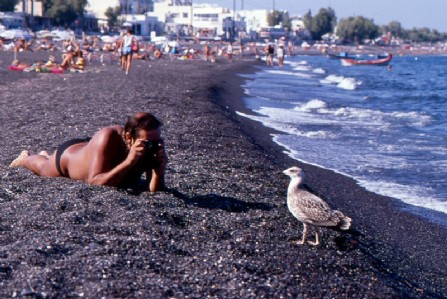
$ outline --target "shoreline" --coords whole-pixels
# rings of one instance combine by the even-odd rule
[[[298,160],[290,157],[287,147],[273,141],[273,145],[279,145],[277,150],[288,156],[292,162],[297,160],[301,163],[334,172],[342,176],[344,176],[354,180],[361,188],[364,188],[368,191],[381,196],[391,198],[396,201],[398,206],[402,206],[405,211],[421,216],[426,220],[442,226],[447,229],[447,217],[445,213],[439,210],[427,208],[423,206],[416,205],[408,203],[404,200],[398,197],[391,195],[384,194],[370,188],[363,182],[354,176],[329,168],[323,166],[316,163],[307,162],[306,160]],[[242,100],[240,104],[234,104],[232,108],[234,110],[248,116],[252,115],[257,116],[256,112],[246,108]],[[266,128],[267,132],[264,135],[275,135],[277,134],[282,135],[287,133],[277,131],[274,129]],[[256,123],[256,128],[263,128],[262,122],[259,122],[260,126],[258,126],[258,121],[250,121],[247,123]],[[251,96],[242,92],[240,97],[251,98]],[[267,139],[269,140],[273,139],[273,136]],[[259,70],[261,73],[265,68]],[[252,80],[248,78],[244,80]]]
[[[235,120],[242,123],[241,128],[261,150],[267,152],[274,161],[280,165],[285,165],[284,169],[293,165],[297,165],[306,172],[306,185],[313,193],[318,194],[324,198],[333,195],[337,207],[344,211],[350,210],[343,201],[343,195],[336,199],[334,195],[337,191],[332,188],[325,186],[328,182],[321,183],[317,182],[319,178],[338,177],[337,181],[340,185],[344,185],[344,190],[349,190],[349,193],[357,192],[361,196],[371,198],[365,208],[364,203],[354,205],[359,209],[374,209],[375,205],[379,202],[385,206],[386,214],[398,214],[400,219],[405,218],[407,214],[409,219],[402,219],[408,225],[403,225],[411,231],[411,226],[417,223],[426,223],[428,227],[434,230],[440,230],[440,239],[447,235],[447,229],[446,224],[440,221],[436,221],[437,215],[444,216],[444,213],[407,204],[397,198],[388,197],[368,190],[359,184],[355,178],[319,166],[296,160],[288,156],[284,147],[274,142],[270,135],[278,132],[276,130],[266,127],[261,123],[236,114],[236,112],[241,112],[247,114],[253,114],[253,112],[244,105],[242,98],[246,96],[243,90],[242,83],[248,80],[239,76],[240,91],[236,92],[234,88],[227,88],[232,91],[231,96],[227,96],[223,98],[224,105],[223,108],[228,109],[234,113]],[[437,249],[444,254],[440,256],[445,256],[445,244]],[[411,240],[401,240],[401,244],[407,242],[411,245]],[[372,231],[374,223],[367,223],[372,227],[367,229]],[[413,238],[420,239],[409,233],[409,239]],[[355,210],[352,210],[348,213],[355,216]],[[447,290],[447,281],[445,281],[444,290]],[[393,265],[397,267],[403,267],[399,263]],[[386,225],[398,224],[391,222]],[[436,237],[431,240],[436,243]],[[387,226],[381,226],[382,230]],[[387,250],[393,251],[392,247]],[[392,263],[391,259],[386,262]],[[233,100],[238,97],[240,100]],[[393,236],[398,238],[398,234]]]
[[[303,298],[359,296],[373,298],[447,298],[446,264],[447,232],[439,226],[402,211],[392,199],[376,195],[358,186],[354,180],[327,170],[292,160],[269,136],[272,131],[261,124],[237,115],[235,111],[243,111],[243,78],[235,74],[255,71],[256,63],[235,61],[232,65],[223,60],[213,64],[200,61],[160,61],[135,62],[130,75],[126,77],[115,65],[92,65],[92,70],[81,74],[10,75],[0,64],[0,78],[10,78],[0,83],[2,112],[2,153],[0,169],[0,295],[4,297],[32,292],[50,297],[65,296],[154,298],[187,297],[298,297]],[[102,126],[124,121],[125,116],[139,110],[150,110],[162,120],[170,162],[166,182],[171,191],[153,194],[143,193],[132,194],[111,188],[91,186],[62,178],[52,179],[40,178],[22,169],[8,170],[9,162],[25,147],[35,151],[45,149],[50,150],[66,139],[90,134]],[[301,237],[302,225],[287,212],[286,191],[289,179],[280,172],[292,163],[302,167],[306,173],[306,185],[331,205],[351,216],[355,227],[367,236],[362,239],[353,239],[329,230],[321,230],[323,244],[317,247],[293,245],[290,241]]]

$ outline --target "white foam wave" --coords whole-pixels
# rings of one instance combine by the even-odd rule
[[[416,189],[414,185],[409,186],[385,181],[377,181],[373,182],[369,181],[359,180],[359,185],[360,185],[373,192],[386,196],[397,198],[410,205],[417,206],[425,208],[442,212],[447,213],[447,199],[443,201],[438,200],[430,196],[433,192],[431,189],[418,186]]]
[[[355,80],[357,79],[341,76],[334,75],[330,75],[325,78],[321,80],[320,79],[320,83],[325,84],[334,84],[339,88],[347,90],[355,90],[357,86],[361,85],[363,83],[360,81]]]
[[[324,74],[327,72],[323,69],[321,68],[317,68],[312,71],[315,73],[320,74]]]
[[[431,116],[422,113],[414,112],[402,113],[404,112],[385,112],[378,110],[348,107],[334,108],[328,108],[326,103],[319,100],[313,100],[301,106],[293,108],[295,110],[308,111],[307,107],[313,107],[315,112],[322,114],[332,115],[345,120],[354,120],[361,121],[363,125],[379,125],[386,126],[394,124],[396,120],[405,121],[407,125],[421,126],[425,125],[431,121]]]
[[[293,68],[294,70],[299,71],[310,71],[311,69],[311,67],[302,65],[298,66],[297,66]]]
[[[322,83],[331,83],[329,84],[335,83],[337,84],[342,82],[345,78],[346,77],[334,75],[330,75],[320,81]]]
[[[358,85],[361,85],[361,82],[354,80],[356,79],[350,78],[345,78],[345,79],[341,81],[341,82],[337,84],[337,87],[342,89],[349,90],[355,90]]]
[[[312,76],[308,74],[298,73],[300,72],[294,72],[282,70],[268,70],[267,73],[280,75],[284,75],[300,77],[305,78],[311,78]]]
[[[336,136],[328,132],[322,130],[314,131],[301,131],[296,128],[293,123],[285,121],[281,122],[281,114],[277,108],[276,113],[271,109],[261,108],[258,112],[262,114],[268,112],[269,116],[266,115],[262,116],[254,115],[250,115],[240,112],[235,112],[239,115],[250,119],[256,121],[261,122],[265,126],[284,133],[292,135],[310,138],[323,138],[321,139],[335,138]]]
[[[326,108],[327,106],[327,104],[323,101],[319,99],[314,99],[300,106],[295,107],[293,110],[297,111],[310,112],[313,110],[317,110],[319,109]]]

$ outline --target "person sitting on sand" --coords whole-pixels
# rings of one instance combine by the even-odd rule
[[[80,50],[78,50],[75,54],[76,58],[76,62],[71,66],[73,68],[71,69],[83,71],[85,67],[85,60],[83,56],[83,52]]]
[[[29,51],[33,52],[33,51],[29,45],[25,40],[26,39],[19,39],[15,45],[14,48],[14,53],[25,51]]]
[[[92,138],[70,140],[60,145],[52,155],[44,150],[37,155],[30,155],[26,149],[11,163],[10,167],[25,167],[40,176],[51,177],[66,177],[76,180],[83,180],[92,185],[103,185],[119,187],[124,187],[139,180],[145,171],[147,181],[150,192],[161,191],[165,189],[164,180],[165,171],[168,161],[164,146],[164,142],[161,136],[161,122],[152,114],[144,112],[139,112],[128,118],[127,122],[124,127],[118,125],[114,125],[103,128],[94,134]]]

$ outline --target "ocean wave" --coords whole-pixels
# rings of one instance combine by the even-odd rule
[[[361,82],[356,80],[352,78],[346,78],[341,81],[341,82],[337,84],[337,87],[342,89],[349,90],[355,90],[357,86],[361,85]]]
[[[293,68],[294,70],[299,71],[310,71],[311,69],[311,67],[303,65],[301,66],[297,66]]]
[[[281,75],[293,76],[305,78],[311,78],[312,76],[308,74],[298,73],[300,72],[294,72],[283,70],[268,70],[267,73]]]
[[[302,105],[294,107],[293,110],[297,111],[310,112],[313,110],[315,110],[325,108],[327,107],[327,104],[323,101],[319,99],[315,99],[311,100]]]
[[[327,71],[321,68],[317,68],[313,70],[314,73],[321,74],[325,74],[326,72]]]
[[[270,113],[264,114],[265,112],[263,108],[256,112],[260,113],[264,115],[251,115],[247,114],[237,111],[236,113],[241,116],[256,121],[261,122],[265,126],[273,129],[280,132],[296,136],[311,138],[319,138],[323,139],[334,138],[337,136],[335,134],[325,131],[321,130],[313,131],[302,131],[297,128],[294,124],[287,121],[281,122],[278,120],[281,119],[281,113]],[[271,112],[274,110],[270,109],[267,111]]]
[[[382,195],[400,199],[402,201],[410,205],[421,207],[445,213],[447,213],[447,199],[443,200],[437,199],[430,195],[434,193],[432,189],[419,186],[416,189],[414,185],[404,185],[387,181],[378,181],[358,180],[360,185],[371,191]]]
[[[361,85],[362,83],[361,81],[357,81],[355,78],[351,78],[342,76],[334,75],[330,75],[320,80],[320,83],[324,84],[328,84],[335,85],[339,88],[347,90],[355,90],[357,86]]]

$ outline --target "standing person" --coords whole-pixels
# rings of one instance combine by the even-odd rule
[[[161,136],[161,122],[152,114],[144,112],[139,112],[128,118],[127,122],[124,127],[117,125],[112,125],[101,129],[94,134],[92,138],[74,139],[63,142],[51,156],[48,152],[42,151],[36,155],[30,155],[26,149],[11,163],[10,167],[25,167],[40,176],[51,177],[67,177],[74,180],[83,180],[92,185],[102,185],[118,187],[129,187],[141,180],[142,174],[146,173],[146,181],[151,192],[165,190],[164,179],[165,171],[168,161],[164,146],[164,142]]]
[[[293,42],[291,41],[288,42],[288,47],[289,55],[292,56],[293,54]]]
[[[284,52],[284,46],[281,44],[277,50],[277,51],[276,55],[277,53],[278,63],[279,67],[283,67],[284,58],[285,52],[284,54],[285,50]]]
[[[124,62],[124,68],[126,72],[126,75],[128,75],[131,68],[132,58],[133,52],[132,45],[134,44],[138,45],[138,42],[136,38],[132,33],[132,29],[128,28],[126,35],[123,36],[122,51],[123,58]]]
[[[227,47],[226,51],[227,57],[230,62],[232,62],[233,50],[232,42],[230,42]]]
[[[114,52],[115,55],[118,55],[120,69],[124,70],[124,65],[125,65],[124,61],[124,57],[122,53],[122,49],[124,37],[122,33],[121,32],[119,40],[117,42]]]
[[[272,45],[270,44],[264,48],[264,50],[266,57],[266,64],[270,66],[272,66],[274,65],[273,61],[274,49]]]
[[[204,52],[206,60],[207,61],[209,61],[210,53],[211,52],[210,47],[208,43],[206,43],[204,47]]]

